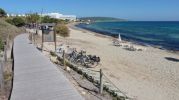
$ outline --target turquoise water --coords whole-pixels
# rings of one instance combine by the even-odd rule
[[[136,21],[131,21],[127,22],[100,22],[88,24],[82,24],[76,25],[79,27],[91,30],[92,31],[99,32],[102,34],[104,34],[117,37],[119,33],[121,34],[121,38],[127,40],[134,41],[140,43],[149,45],[160,46],[161,48],[173,50],[179,50],[179,22],[160,22]]]

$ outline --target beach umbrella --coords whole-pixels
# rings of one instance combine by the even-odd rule
[[[120,32],[118,35],[118,40],[121,41],[123,41],[121,39]]]

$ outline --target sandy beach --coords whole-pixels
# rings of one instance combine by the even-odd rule
[[[113,46],[112,42],[113,38],[108,36],[101,35],[93,32],[78,28],[71,24],[68,26],[70,30],[70,37],[69,37],[65,39],[59,36],[57,37],[58,45],[64,43],[68,44],[70,47],[77,48],[77,50],[86,50],[88,55],[89,54],[93,54],[101,57],[101,65],[97,66],[94,70],[100,70],[98,69],[102,68],[104,72],[111,81],[128,96],[133,98],[136,100],[179,100],[179,62],[177,61],[170,60],[170,57],[172,59],[179,59],[179,55],[165,50],[163,50],[149,46],[143,46],[147,50],[139,51],[130,51],[118,46]]]

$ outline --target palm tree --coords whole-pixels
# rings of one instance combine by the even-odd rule
[[[27,23],[37,23],[39,21],[40,17],[37,13],[32,13],[34,14],[27,14],[27,15],[26,19]]]

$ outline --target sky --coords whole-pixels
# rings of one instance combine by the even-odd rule
[[[77,15],[77,17],[97,16],[106,17],[114,17],[121,18],[129,20],[138,21],[179,21],[179,0],[0,0],[0,8],[6,9],[5,10],[9,13],[14,13],[18,14],[25,13],[36,12],[40,13],[43,10],[44,13],[49,12],[58,12],[64,14]]]

